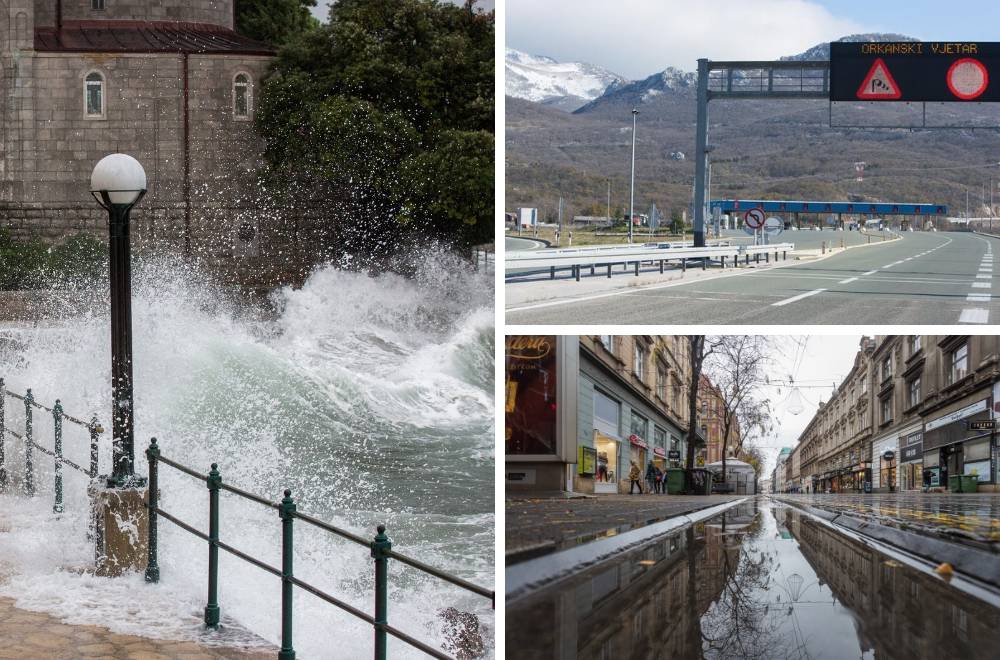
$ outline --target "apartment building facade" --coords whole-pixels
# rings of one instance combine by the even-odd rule
[[[917,336],[880,336],[862,339],[851,371],[828,402],[822,404],[800,437],[797,451],[801,452],[801,478],[806,492],[889,492],[947,487],[949,475],[968,474],[977,475],[980,491],[998,490],[997,436],[993,427],[1000,395],[1000,339],[992,336]]]
[[[643,472],[651,464],[659,468],[682,467],[686,458],[690,377],[689,342],[686,336],[610,335],[557,336],[513,335],[506,337],[506,486],[508,490],[563,490],[597,495],[630,492],[628,474],[633,463]]]

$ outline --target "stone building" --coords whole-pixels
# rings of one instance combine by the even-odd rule
[[[800,437],[796,450],[800,455],[800,477],[802,492],[860,492],[863,488],[866,472],[870,467],[870,448],[872,429],[872,399],[870,381],[872,355],[875,344],[874,339],[862,338],[851,370],[827,402],[820,402],[818,411]]]
[[[513,335],[506,338],[506,486],[508,490],[560,490],[599,494],[628,493],[630,485],[628,475],[632,462],[644,471],[650,463],[660,468],[683,465],[685,459],[690,379],[687,336],[611,335],[555,336]]]
[[[725,401],[722,394],[706,375],[702,374],[700,379],[698,404],[699,418],[699,427],[705,439],[705,446],[698,451],[698,464],[703,465],[722,461],[725,443],[727,455],[742,459],[742,453],[736,449],[740,436],[740,430],[738,421],[734,420],[728,433],[728,441],[723,443],[725,431]]]
[[[867,480],[873,492],[947,488],[949,475],[976,475],[980,491],[1000,491],[1000,466],[997,435],[993,428],[1000,398],[1000,337],[985,335],[919,336],[880,336],[862,339],[852,370],[829,402],[823,403],[800,437],[803,483],[811,483],[811,492],[860,492]]]
[[[106,219],[88,193],[90,173],[97,160],[112,152],[125,152],[137,158],[146,169],[150,190],[132,216],[136,239],[164,241],[217,256],[241,250],[252,252],[260,215],[252,195],[263,146],[251,122],[260,82],[275,55],[275,49],[234,32],[234,0],[0,0],[3,13],[0,81],[2,122],[0,132],[0,227],[9,228],[15,237],[40,236],[49,240],[80,231],[102,232]]]

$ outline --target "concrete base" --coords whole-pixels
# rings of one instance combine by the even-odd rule
[[[92,508],[93,532],[95,543],[96,574],[104,576],[120,576],[128,572],[141,572],[146,569],[148,542],[148,488],[109,489],[100,481],[94,481],[88,489]]]

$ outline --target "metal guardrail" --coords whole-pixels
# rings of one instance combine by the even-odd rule
[[[278,660],[294,660],[292,616],[293,588],[297,587],[371,625],[374,630],[374,656],[376,660],[386,660],[388,634],[433,657],[448,660],[452,657],[388,624],[388,559],[394,559],[461,588],[491,600],[491,605],[495,610],[495,592],[391,550],[391,542],[383,525],[378,525],[376,537],[371,541],[298,511],[290,490],[285,490],[281,502],[275,502],[223,482],[216,463],[206,475],[161,455],[154,437],[146,453],[149,469],[149,488],[148,563],[145,576],[148,582],[159,581],[157,518],[162,517],[209,544],[208,594],[204,617],[206,627],[214,628],[219,625],[221,610],[218,600],[219,548],[281,579],[282,583],[282,639]],[[294,576],[293,557],[293,523],[295,518],[363,546],[369,547],[375,566],[375,598],[374,615],[369,614],[332,595]],[[222,489],[243,498],[278,511],[282,529],[282,565],[280,569],[251,556],[219,539],[220,517],[219,493]],[[209,490],[209,530],[207,534],[180,520],[159,507],[158,476],[160,462],[205,483]]]
[[[9,481],[9,476],[6,468],[5,437],[7,433],[25,443],[25,459],[22,489],[25,495],[32,496],[36,494],[34,479],[34,466],[33,449],[37,449],[53,458],[55,480],[53,512],[60,513],[64,512],[62,466],[65,465],[86,475],[92,479],[97,477],[98,467],[98,448],[100,436],[105,432],[95,416],[89,423],[65,413],[58,398],[52,408],[37,402],[30,388],[23,395],[6,389],[4,379],[0,378],[0,488],[7,488]],[[88,430],[90,437],[90,465],[87,469],[63,456],[63,420]],[[54,427],[54,448],[51,450],[35,442],[33,409],[39,409],[52,414]],[[23,402],[25,413],[25,424],[23,434],[6,426],[6,414],[5,401],[8,396]]]
[[[700,259],[703,270],[707,268],[708,260],[719,260],[724,269],[728,258],[732,258],[732,266],[738,266],[741,256],[749,266],[751,254],[758,264],[762,255],[768,264],[773,253],[775,261],[787,258],[787,253],[796,247],[791,242],[770,245],[742,246],[735,245],[699,248],[690,247],[664,248],[652,246],[623,247],[617,246],[507,252],[505,258],[505,269],[531,269],[534,274],[548,269],[552,280],[556,271],[570,269],[576,281],[580,280],[582,267],[589,266],[593,275],[597,267],[607,267],[607,277],[611,278],[613,266],[622,265],[627,272],[629,264],[634,264],[634,274],[638,277],[641,264],[646,263],[654,264],[658,262],[661,274],[667,261],[681,261],[682,270],[686,270],[688,260]],[[507,278],[530,274],[506,272]]]

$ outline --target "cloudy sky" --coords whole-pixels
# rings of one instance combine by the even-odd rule
[[[793,388],[784,383],[769,387],[766,392],[780,428],[777,437],[760,443],[767,459],[767,472],[764,477],[769,476],[780,447],[795,445],[800,434],[815,414],[819,401],[829,401],[834,383],[839,385],[852,367],[861,337],[860,335],[839,336],[812,336],[782,336],[773,338],[777,356],[774,367],[774,379],[785,381],[794,380],[798,387],[798,395],[791,394]],[[795,400],[801,404],[802,411],[795,415]]]
[[[313,14],[322,21],[326,20],[328,13],[328,9],[333,0],[319,0],[316,7],[312,9]],[[480,0],[479,5],[488,11],[495,8],[495,0]],[[444,1],[459,4],[462,0],[442,0]]]
[[[688,71],[694,70],[699,56],[714,59],[769,59],[800,53],[819,43],[859,32],[896,32],[924,40],[996,41],[1000,14],[1000,3],[993,0],[963,0],[957,4],[934,0],[614,0],[506,0],[506,46],[535,54],[546,55],[561,61],[584,61],[599,65],[632,79],[640,79],[672,66]]]

